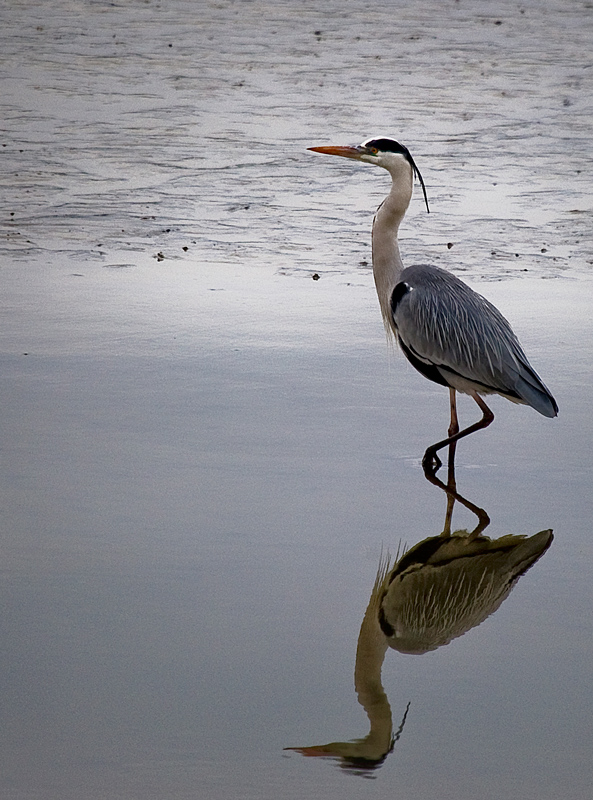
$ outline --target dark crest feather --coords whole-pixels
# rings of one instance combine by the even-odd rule
[[[408,148],[393,139],[385,138],[377,138],[368,140],[364,142],[364,147],[372,147],[382,152],[390,152],[402,154],[411,166],[422,187],[425,202],[428,214],[430,212],[425,185],[421,174]]]

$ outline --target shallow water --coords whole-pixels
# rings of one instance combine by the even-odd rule
[[[14,2],[2,13],[3,205],[0,258],[4,291],[2,441],[2,798],[247,798],[368,797],[589,800],[591,765],[592,558],[589,393],[592,375],[590,152],[593,8],[585,2],[423,3],[344,7],[344,3],[125,3],[57,1],[49,6]],[[445,435],[448,397],[386,348],[370,268],[370,221],[387,185],[378,171],[305,152],[308,145],[359,141],[376,131],[392,134],[410,146],[428,186],[432,214],[426,215],[418,192],[402,230],[404,261],[430,260],[461,274],[506,314],[561,406],[556,421],[495,398],[495,424],[458,445],[457,490],[490,515],[489,537],[554,530],[554,542],[492,617],[448,645],[419,656],[387,651],[381,676],[396,731],[410,705],[394,751],[375,769],[283,750],[367,736],[368,723],[352,685],[357,640],[382,553],[441,533],[447,496],[424,479],[419,460],[426,446]],[[472,528],[475,516],[457,505],[453,527]],[[462,421],[475,419],[472,401],[461,398]]]

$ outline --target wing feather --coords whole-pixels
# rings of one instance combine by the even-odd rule
[[[437,369],[450,385],[455,385],[451,374],[471,383],[478,390],[494,392],[522,400],[548,416],[555,416],[557,409],[555,402],[537,374],[532,368],[518,340],[504,316],[487,300],[449,272],[433,266],[414,266],[403,270],[400,283],[393,292],[391,305],[393,322],[404,352],[408,351],[424,364]]]

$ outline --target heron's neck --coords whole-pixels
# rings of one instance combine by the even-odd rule
[[[382,666],[388,646],[387,640],[380,627],[378,617],[379,608],[391,566],[389,554],[381,558],[374,586],[359,634],[355,667],[355,689],[360,703],[368,716],[370,724],[370,732],[364,738],[347,741],[336,741],[323,745],[308,747],[291,748],[307,756],[334,756],[346,758],[360,758],[377,761],[383,758],[390,750],[392,743],[392,721],[391,708],[381,680]]]
[[[358,642],[355,667],[355,688],[359,702],[363,707],[369,719],[370,725],[369,734],[360,743],[363,747],[360,754],[370,758],[369,753],[375,753],[374,757],[380,758],[389,751],[392,733],[392,717],[390,704],[382,685],[381,675],[383,663],[388,646],[387,641],[378,623],[378,610],[380,598],[378,591],[373,591],[360,631]]]
[[[398,245],[398,230],[409,204],[412,193],[412,174],[410,169],[409,174],[401,175],[392,175],[392,184],[391,191],[377,211],[374,220],[372,234],[372,253],[374,278],[384,323],[388,330],[392,330],[390,301],[393,290],[399,281],[403,266]]]

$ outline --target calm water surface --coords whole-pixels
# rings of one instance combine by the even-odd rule
[[[589,800],[593,783],[591,451],[590,393],[593,359],[590,132],[593,115],[593,8],[586,2],[426,2],[357,6],[334,2],[105,2],[61,0],[46,6],[24,0],[2,9],[1,268],[4,291],[2,341],[1,715],[2,763],[0,795],[8,800],[239,798],[405,798],[409,800]],[[493,426],[458,445],[457,491],[491,517],[485,533],[492,540],[553,529],[554,540],[493,615],[447,645],[416,656],[387,649],[367,608],[381,558],[442,533],[448,497],[423,477],[420,454],[447,430],[448,394],[417,375],[385,342],[370,269],[370,223],[388,183],[380,171],[307,154],[308,145],[357,142],[378,131],[396,136],[411,148],[429,188],[430,216],[417,193],[401,232],[404,261],[430,260],[458,273],[502,309],[559,402],[560,416],[553,421],[497,398]],[[369,722],[354,690],[355,663],[360,700],[374,698],[374,727],[394,750],[364,761],[340,758],[338,746],[313,759],[311,747],[367,737]],[[457,503],[452,527],[472,530],[477,517]],[[474,403],[461,398],[462,421],[474,421]]]

